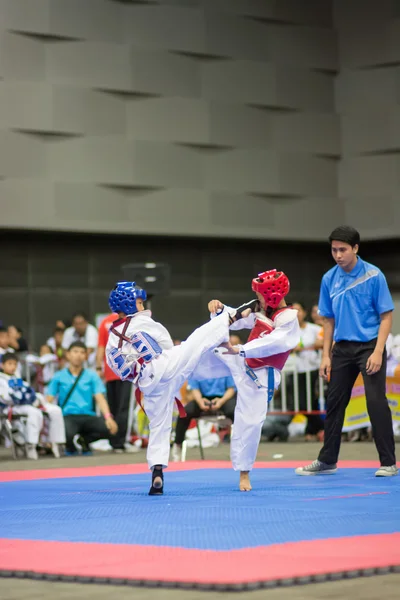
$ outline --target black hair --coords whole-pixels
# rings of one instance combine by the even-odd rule
[[[68,349],[68,351],[76,347],[76,348],[80,348],[85,350],[86,351],[87,351],[87,347],[83,342],[79,341],[75,341],[73,342],[72,342]]]
[[[88,318],[86,314],[83,312],[77,312],[73,314],[72,319],[72,323],[76,317],[82,317],[84,320],[88,322]]]
[[[15,353],[7,352],[3,354],[1,358],[1,362],[4,363],[10,360],[12,360],[16,362],[18,362],[18,357]]]
[[[340,241],[348,244],[353,247],[360,244],[360,235],[358,231],[354,228],[350,226],[344,226],[340,226],[334,229],[330,235],[329,238],[330,245],[334,241]]]
[[[8,329],[6,327],[2,326],[0,326],[0,333],[8,333]]]
[[[307,307],[306,305],[303,301],[297,300],[296,299],[292,301],[292,305],[294,304],[298,304],[307,314],[309,312]]]
[[[58,333],[63,333],[63,335],[65,330],[59,327],[57,327],[55,328],[53,333],[55,334]]]

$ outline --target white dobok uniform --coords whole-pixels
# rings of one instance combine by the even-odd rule
[[[26,417],[26,423],[24,427],[24,435],[25,439],[28,444],[37,445],[43,425],[43,413],[37,406],[43,406],[48,415],[49,421],[49,425],[48,438],[51,443],[65,444],[65,430],[64,421],[61,408],[59,406],[46,402],[42,394],[36,392],[36,399],[34,404],[14,404],[11,389],[9,385],[9,380],[14,379],[1,372],[0,377],[0,405],[4,405],[2,411],[6,415],[10,406],[13,414]],[[27,386],[27,382],[22,382]]]
[[[216,377],[226,376],[228,373],[221,370],[216,363],[216,358],[228,367],[237,388],[237,398],[231,442],[231,459],[234,470],[243,471],[251,470],[255,461],[269,402],[272,397],[274,389],[278,389],[281,379],[281,371],[290,353],[300,342],[300,331],[296,309],[284,308],[276,311],[270,319],[260,312],[255,313],[232,324],[230,330],[251,329],[249,341],[240,347],[240,354],[232,355],[226,353],[225,349],[215,349],[212,354],[208,353],[201,362],[193,377],[202,378],[204,369]],[[224,306],[224,312],[233,311],[230,307]]]
[[[226,313],[198,328],[180,346],[174,346],[170,334],[163,325],[153,320],[149,310],[144,310],[115,322],[110,330],[106,351],[106,360],[111,369],[123,380],[133,381],[144,395],[144,408],[149,419],[150,436],[147,452],[147,459],[150,468],[159,464],[168,467],[174,400],[184,382],[191,377],[194,370],[204,353],[215,348],[229,339],[229,315]],[[211,377],[209,371],[203,378]]]

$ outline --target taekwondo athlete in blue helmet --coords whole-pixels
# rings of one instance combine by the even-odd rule
[[[232,309],[230,313],[224,313],[197,329],[180,346],[174,346],[171,336],[165,327],[152,319],[151,311],[144,308],[146,292],[131,282],[119,282],[110,293],[109,302],[110,309],[119,315],[119,319],[111,326],[106,352],[107,364],[123,380],[131,380],[144,395],[144,408],[149,420],[150,433],[147,454],[148,465],[152,472],[152,484],[148,495],[163,494],[163,468],[168,466],[173,409],[175,398],[184,382],[189,379],[204,354],[225,343],[229,346],[229,325],[245,315],[247,308]],[[205,373],[204,377],[209,377],[209,373]]]

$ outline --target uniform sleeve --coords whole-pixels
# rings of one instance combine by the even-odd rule
[[[325,276],[324,276],[321,283],[319,300],[318,307],[318,311],[321,316],[328,318],[334,318],[334,316],[331,298],[330,296],[328,282]]]
[[[394,310],[394,305],[387,282],[385,277],[382,272],[381,271],[376,279],[374,294],[374,305],[378,313],[380,314]]]
[[[59,392],[59,376],[55,375],[51,380],[47,388],[47,395],[52,396],[57,396]]]
[[[274,330],[269,334],[264,337],[253,340],[243,345],[243,349],[247,358],[264,358],[292,350],[300,343],[300,329],[297,317],[297,311],[291,310],[281,314],[281,318],[277,317]]]
[[[7,404],[11,404],[11,399],[9,391],[9,387],[8,382],[2,379],[0,379],[0,403]]]

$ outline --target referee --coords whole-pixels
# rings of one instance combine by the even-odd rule
[[[337,264],[322,277],[319,302],[319,313],[324,319],[324,336],[323,355],[320,367],[320,376],[330,380],[326,403],[326,415],[324,431],[324,444],[317,459],[312,464],[296,469],[298,475],[332,474],[336,472],[345,412],[350,399],[353,386],[360,371],[363,377],[368,411],[381,467],[376,471],[375,476],[392,476],[397,474],[392,418],[386,395],[386,357],[385,344],[391,329],[394,306],[385,277],[377,267],[362,260],[358,255],[360,236],[357,230],[346,225],[335,229],[329,237],[332,255]]]

